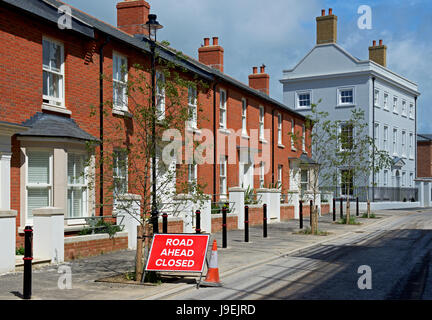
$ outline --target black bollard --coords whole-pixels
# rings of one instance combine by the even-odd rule
[[[340,201],[340,218],[343,219],[343,199],[341,196]]]
[[[357,195],[356,200],[356,216],[359,216],[359,199]]]
[[[299,201],[299,211],[300,229],[303,229],[303,210],[302,201]]]
[[[168,233],[167,228],[168,230],[168,215],[167,213],[163,213],[162,215],[163,221],[163,232],[164,234]]]
[[[223,248],[227,248],[227,210],[226,206],[223,206],[222,209],[222,246]]]
[[[266,238],[267,238],[267,204],[263,204],[263,237]]]
[[[247,206],[245,206],[245,212],[244,219],[245,219],[244,223],[245,235],[245,242],[249,242],[249,207]]]
[[[24,261],[24,270],[23,293],[23,299],[31,299],[32,291],[32,259],[33,261],[32,250],[33,230],[31,226],[26,226],[24,231],[25,235],[25,250],[23,259]]]
[[[334,197],[333,200],[333,221],[336,221],[336,202]]]
[[[200,210],[196,210],[196,233],[199,234],[201,233],[201,214]]]

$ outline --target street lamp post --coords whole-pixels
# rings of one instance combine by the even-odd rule
[[[151,222],[153,225],[153,233],[159,233],[158,222],[158,211],[156,197],[157,190],[156,179],[156,119],[157,115],[156,108],[156,77],[155,62],[155,58],[156,36],[157,30],[163,28],[156,19],[158,17],[154,14],[148,14],[148,20],[145,25],[148,30],[150,42],[151,56],[151,70],[152,92],[152,110],[153,114],[152,121],[152,195],[151,218]]]

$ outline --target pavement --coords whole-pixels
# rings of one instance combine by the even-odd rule
[[[32,278],[32,300],[154,300],[186,290],[195,290],[199,275],[180,277],[167,275],[164,282],[160,284],[131,284],[100,282],[101,279],[128,272],[134,271],[135,251],[126,250],[93,257],[66,262],[59,265],[34,266]],[[263,264],[285,255],[307,251],[314,247],[341,237],[357,236],[371,226],[375,228],[388,223],[403,216],[431,210],[423,208],[412,210],[390,210],[376,211],[376,219],[357,218],[361,225],[347,225],[337,224],[332,221],[332,214],[323,215],[319,220],[319,230],[329,232],[324,236],[298,234],[300,221],[296,220],[268,224],[268,238],[263,238],[262,226],[250,227],[249,232],[249,243],[244,242],[244,230],[234,230],[228,231],[227,242],[227,248],[222,248],[222,232],[212,234],[209,249],[210,253],[212,240],[216,239],[218,246],[218,266],[221,282],[228,276]],[[22,298],[23,272],[19,271],[0,276],[0,300],[13,300]],[[65,275],[71,270],[71,286],[66,286]],[[307,217],[304,221],[304,230],[309,224]],[[340,217],[337,211],[337,219]]]

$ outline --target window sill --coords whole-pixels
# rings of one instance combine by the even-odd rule
[[[42,105],[42,110],[51,111],[60,113],[70,115],[73,113],[65,107],[63,107],[57,106],[44,103]]]
[[[259,138],[259,142],[266,144],[269,142],[267,140],[263,138]]]
[[[201,130],[195,127],[189,127],[188,126],[187,131],[193,133],[201,135],[199,134],[201,134]]]
[[[132,114],[130,112],[123,110],[113,108],[112,113],[114,115],[122,116],[130,118],[132,118]]]
[[[229,134],[231,133],[228,129],[224,128],[219,128],[218,131],[224,134],[230,135]]]
[[[354,104],[339,104],[335,106],[337,107],[335,108],[352,108],[357,106]]]
[[[291,151],[295,152],[298,150],[296,148],[292,146],[291,149]]]
[[[399,113],[397,111],[393,111],[393,115],[394,114],[398,115]]]
[[[310,106],[306,107],[301,106],[303,107],[298,106],[297,105],[296,110],[301,111],[310,111],[311,109],[311,107]]]
[[[241,138],[249,140],[250,138],[246,133],[242,133]]]
[[[405,114],[401,114],[402,117],[407,118],[407,115]]]
[[[383,108],[384,111],[390,112],[391,111],[387,108]]]
[[[284,149],[285,149],[285,146],[282,144],[278,143],[278,147]]]

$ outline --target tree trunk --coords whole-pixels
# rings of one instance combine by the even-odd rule
[[[346,209],[346,224],[349,224],[350,220],[350,202],[349,198],[347,198]]]
[[[313,234],[313,235],[317,233],[315,219],[316,219],[315,212],[313,204],[311,207],[310,205],[310,211],[311,227],[311,234]]]
[[[367,217],[370,218],[370,202],[368,199],[367,206]]]
[[[314,226],[316,231],[314,232],[318,233],[319,229],[318,228],[318,206],[316,206],[318,205],[314,206]]]
[[[144,253],[142,261],[142,267],[144,270],[144,267],[147,262],[150,253],[150,249],[152,244],[153,230],[153,225],[150,223],[146,223],[144,228],[145,232],[144,251]],[[151,271],[153,272],[148,272],[146,275],[148,276],[147,279],[149,282],[154,282],[156,279],[156,272]],[[143,278],[141,278],[141,282],[143,282],[146,280]]]
[[[137,248],[136,255],[135,272],[136,278],[135,276],[135,281],[141,281],[143,273],[143,242],[144,228],[141,224],[137,226]]]

